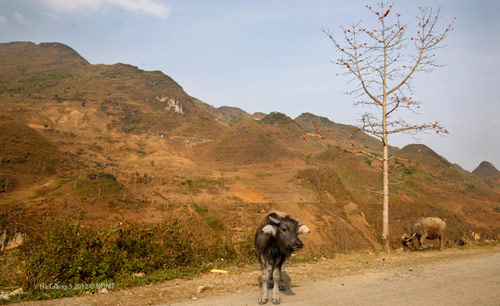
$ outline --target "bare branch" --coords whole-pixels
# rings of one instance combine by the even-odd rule
[[[341,55],[336,62],[344,71],[341,75],[352,77],[347,84],[358,83],[348,94],[356,96],[355,106],[376,107],[377,116],[367,112],[361,116],[360,130],[381,139],[383,146],[383,153],[381,158],[368,152],[358,152],[367,155],[382,162],[383,200],[383,218],[382,239],[387,252],[389,248],[389,220],[388,216],[389,204],[389,176],[388,135],[399,133],[406,133],[412,135],[421,132],[427,133],[433,131],[440,135],[450,133],[437,122],[430,124],[409,124],[402,120],[390,120],[400,110],[408,110],[415,113],[420,107],[420,103],[413,100],[411,82],[417,72],[429,72],[440,66],[432,51],[441,47],[441,43],[452,29],[453,21],[441,34],[437,31],[442,8],[438,7],[435,11],[429,8],[419,8],[420,14],[418,21],[417,33],[408,40],[405,36],[407,31],[407,25],[400,22],[400,14],[396,14],[393,20],[392,5],[382,2],[373,7],[366,4],[367,9],[375,15],[379,22],[377,29],[369,30],[362,26],[360,22],[351,25],[347,28],[342,28],[344,35],[342,44],[334,38],[333,34],[323,29]],[[333,142],[328,143],[341,152],[353,152],[355,148],[353,144],[347,149]],[[412,42],[415,49],[409,51],[408,42]],[[316,137],[326,141],[326,138],[317,132]]]

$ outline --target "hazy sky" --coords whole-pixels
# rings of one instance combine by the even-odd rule
[[[326,27],[339,35],[339,27],[361,19],[369,25],[374,20],[364,6],[375,2],[346,0],[310,1],[276,1],[114,0],[0,0],[0,42],[20,41],[45,42],[60,42],[68,45],[93,64],[113,64],[119,62],[135,65],[144,70],[159,70],[172,77],[191,95],[217,107],[225,105],[236,106],[250,113],[280,111],[294,118],[304,111],[327,117],[338,123],[355,124],[365,109],[353,108],[353,97],[344,94],[348,79],[337,75],[338,67],[329,61],[338,59],[330,41],[321,30]],[[500,24],[499,20],[500,0],[468,0],[418,1],[396,1],[393,11],[402,13],[402,21],[413,25],[419,6],[444,6],[442,27],[455,18],[454,29],[445,42],[447,46],[436,53],[445,66],[429,74],[420,74],[415,81],[415,98],[423,102],[420,115],[412,115],[409,120],[415,123],[440,121],[451,133],[445,137],[421,134],[417,140],[407,135],[392,137],[389,143],[398,147],[417,142],[426,144],[453,163],[457,163],[471,172],[482,160],[490,161],[500,170]]]

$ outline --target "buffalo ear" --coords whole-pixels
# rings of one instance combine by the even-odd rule
[[[277,232],[276,228],[272,225],[269,224],[267,225],[262,228],[262,232],[264,232],[264,233],[272,235],[274,237],[276,236],[276,232]]]
[[[298,234],[303,234],[310,233],[310,230],[307,225],[300,225],[297,230]]]

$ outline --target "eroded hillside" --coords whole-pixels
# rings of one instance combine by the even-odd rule
[[[37,44],[20,43],[0,44],[0,116],[1,124],[0,205],[2,227],[19,227],[23,220],[52,214],[76,217],[85,212],[85,222],[94,226],[114,224],[124,220],[151,223],[167,220],[179,220],[200,232],[210,230],[227,233],[235,240],[252,233],[262,215],[274,208],[286,211],[310,226],[313,233],[306,238],[307,252],[339,252],[362,248],[380,248],[381,212],[380,164],[364,157],[329,149],[327,144],[319,140],[303,140],[303,133],[314,133],[315,125],[322,127],[325,134],[341,144],[351,143],[376,153],[381,143],[350,126],[342,125],[311,114],[303,114],[294,120],[280,113],[252,115],[233,107],[214,108],[188,95],[180,85],[160,71],[147,72],[129,65],[91,65],[71,48],[57,43]],[[432,215],[446,218],[449,225],[448,236],[451,240],[476,232],[483,239],[499,238],[500,214],[492,210],[500,201],[500,194],[483,181],[456,167],[425,146],[409,146],[399,150],[392,147],[392,152],[404,158],[391,164],[391,238],[395,246],[407,226],[418,217]]]

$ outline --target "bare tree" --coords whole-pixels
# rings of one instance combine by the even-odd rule
[[[346,93],[355,97],[354,105],[365,107],[369,110],[361,115],[359,129],[382,140],[383,148],[382,158],[366,152],[360,152],[382,162],[383,166],[383,220],[382,239],[385,251],[390,252],[389,237],[389,169],[388,136],[397,133],[406,133],[414,135],[420,132],[428,132],[432,131],[442,135],[450,133],[438,123],[412,124],[396,116],[404,111],[418,113],[421,103],[413,99],[412,81],[417,72],[430,72],[441,66],[437,61],[434,50],[442,46],[442,42],[452,29],[452,23],[440,31],[439,26],[442,8],[435,9],[424,7],[419,7],[418,25],[414,36],[407,37],[408,24],[401,23],[400,19],[401,15],[392,13],[392,5],[381,2],[374,6],[365,6],[377,18],[377,28],[371,30],[362,26],[361,21],[342,28],[343,32],[343,37],[342,41],[337,40],[332,32],[326,30],[322,30],[331,40],[335,48],[342,56],[333,62],[340,66],[344,72],[340,75],[352,77],[349,82],[355,84],[352,90]]]

